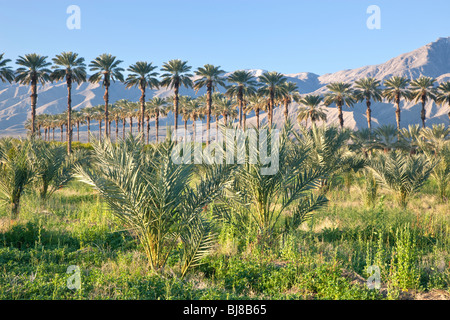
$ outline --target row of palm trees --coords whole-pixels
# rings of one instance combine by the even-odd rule
[[[288,82],[286,77],[277,72],[266,72],[255,78],[251,72],[243,70],[236,71],[227,77],[221,67],[208,64],[195,70],[196,80],[192,80],[194,75],[190,73],[192,68],[186,61],[175,59],[164,63],[161,69],[160,81],[156,66],[144,61],[137,62],[127,68],[129,74],[125,80],[123,73],[124,69],[119,66],[123,62],[110,54],[103,54],[94,59],[88,66],[93,74],[87,79],[86,68],[83,58],[72,52],[63,52],[52,59],[53,65],[50,70],[51,63],[47,61],[48,56],[42,56],[34,53],[19,57],[15,63],[20,66],[15,72],[8,64],[11,60],[3,58],[4,54],[0,54],[0,79],[5,82],[15,81],[22,84],[31,86],[31,116],[30,131],[35,136],[36,123],[37,83],[44,84],[49,81],[66,81],[68,92],[66,119],[68,152],[71,153],[72,131],[73,125],[71,99],[72,84],[86,82],[97,83],[101,82],[105,89],[103,119],[105,123],[105,136],[110,137],[110,115],[109,88],[112,80],[124,82],[127,88],[138,87],[141,92],[138,114],[134,115],[138,120],[138,126],[143,128],[145,119],[149,114],[146,110],[146,89],[164,87],[173,89],[172,103],[165,102],[171,106],[174,114],[174,127],[178,129],[178,118],[181,109],[180,104],[185,98],[180,96],[179,91],[180,87],[193,88],[198,93],[202,88],[206,88],[206,94],[198,101],[191,99],[206,109],[200,114],[206,118],[208,135],[210,130],[211,118],[218,109],[213,107],[213,96],[220,86],[226,88],[226,93],[220,104],[228,104],[230,108],[236,107],[239,126],[243,129],[247,110],[255,111],[258,127],[260,111],[266,111],[268,123],[272,126],[274,108],[278,105],[283,106],[285,119],[289,117],[289,106],[294,100],[302,105],[298,112],[298,120],[313,121],[326,120],[326,112],[323,106],[335,105],[338,110],[339,125],[344,128],[343,106],[351,107],[359,101],[366,101],[368,126],[371,130],[371,102],[386,100],[396,105],[396,125],[400,129],[400,104],[402,99],[414,101],[422,104],[421,119],[425,128],[425,103],[431,99],[440,104],[450,104],[450,81],[435,87],[436,79],[423,76],[412,81],[405,77],[394,76],[384,81],[383,86],[380,80],[369,78],[360,79],[353,84],[341,82],[330,83],[327,87],[328,91],[324,96],[314,95],[301,96],[295,83]],[[230,111],[221,113],[225,120],[234,114]],[[189,116],[183,115],[183,119],[193,119]],[[143,129],[142,139],[146,139]]]

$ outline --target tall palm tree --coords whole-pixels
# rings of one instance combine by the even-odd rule
[[[105,119],[105,133],[106,137],[109,137],[109,130],[108,132],[109,120],[108,108],[109,102],[109,88],[112,80],[114,82],[117,80],[123,82],[124,80],[122,72],[125,70],[118,65],[123,62],[120,60],[116,60],[116,57],[109,54],[104,53],[99,56],[89,64],[90,70],[96,72],[89,77],[89,82],[93,83],[97,83],[101,81],[103,86],[105,89],[104,99],[105,103],[105,111],[104,115]]]
[[[252,95],[248,98],[248,109],[255,112],[256,120],[256,126],[259,131],[260,125],[260,111],[264,109],[267,103],[267,99],[261,94],[257,93]]]
[[[344,127],[344,121],[342,107],[345,105],[351,108],[354,104],[356,99],[355,98],[353,89],[351,88],[351,84],[346,83],[342,82],[333,82],[326,86],[330,92],[325,95],[324,103],[327,106],[334,104],[337,106],[338,110],[339,123],[342,130]]]
[[[141,92],[140,103],[141,107],[140,112],[140,116],[139,120],[143,129],[144,124],[145,108],[145,91],[148,86],[151,89],[159,87],[159,82],[156,77],[160,74],[156,72],[152,72],[158,67],[151,64],[153,63],[142,62],[144,61],[139,61],[135,64],[130,66],[127,70],[131,72],[128,76],[125,82],[127,89],[134,86],[138,87]],[[142,134],[142,142],[145,138],[146,135]],[[145,132],[142,129],[142,133]]]
[[[63,52],[52,59],[53,61],[53,71],[50,75],[50,79],[53,81],[61,81],[65,78],[68,92],[67,109],[67,125],[68,129],[67,140],[67,151],[69,155],[72,151],[72,119],[71,121],[72,113],[72,96],[71,91],[73,82],[77,82],[79,84],[86,81],[86,66],[82,57],[78,57],[78,53],[68,52]]]
[[[442,83],[439,85],[437,94],[436,98],[436,102],[441,105],[447,104],[450,110],[450,81],[448,81],[443,83]],[[449,109],[448,116],[450,120],[450,111]]]
[[[91,133],[90,127],[90,123],[93,118],[93,116],[95,112],[95,107],[86,107],[81,110],[87,124],[87,127],[88,143],[90,143],[90,131]]]
[[[119,99],[121,100],[117,100],[114,104],[119,114],[119,116],[122,120],[122,137],[125,141],[125,133],[126,123],[126,119],[128,115],[128,108],[129,100],[125,99]]]
[[[313,122],[311,123],[315,124],[317,120],[326,121],[327,117],[326,112],[323,108],[320,107],[323,101],[322,97],[318,95],[307,95],[304,97],[295,99],[297,100],[295,101],[301,105],[298,110],[298,114],[297,118],[299,122],[306,119],[306,125],[309,118]]]
[[[148,103],[151,113],[155,118],[155,119],[156,141],[159,142],[159,120],[161,116],[166,116],[168,111],[167,107],[168,105],[167,100],[159,97],[153,97]]]
[[[187,66],[187,61],[182,61],[178,59],[174,59],[164,63],[161,69],[164,73],[160,76],[162,77],[161,86],[173,89],[174,91],[173,103],[174,113],[174,128],[176,131],[178,124],[178,116],[179,94],[179,89],[182,85],[187,88],[191,88],[193,84],[191,77],[194,75],[187,73],[191,70],[191,66]]]
[[[33,137],[35,133],[35,119],[36,115],[37,93],[37,84],[40,83],[43,85],[48,81],[50,81],[50,76],[51,71],[47,68],[52,64],[46,61],[47,56],[42,56],[33,52],[32,54],[27,54],[23,57],[21,56],[16,60],[16,64],[22,67],[17,69],[15,81],[21,84],[27,85],[31,85],[31,133]]]
[[[243,120],[244,96],[254,93],[257,83],[254,77],[250,71],[241,70],[237,70],[230,75],[227,79],[228,82],[232,83],[232,85],[228,87],[226,94],[230,97],[234,97],[237,99],[239,106],[239,124],[242,129],[244,125]]]
[[[222,70],[221,71],[220,66],[215,66],[207,64],[202,67],[199,67],[195,72],[196,75],[200,77],[195,82],[194,87],[197,93],[201,88],[206,87],[207,107],[206,117],[207,125],[207,137],[206,144],[209,145],[210,134],[209,129],[210,131],[211,112],[212,104],[212,93],[216,90],[218,86],[226,87],[225,83],[225,79],[222,75],[226,72]]]
[[[396,106],[396,115],[397,129],[400,130],[401,111],[400,106],[400,102],[402,98],[409,99],[410,93],[409,88],[408,90],[408,85],[410,81],[405,77],[396,76],[392,76],[392,77],[384,82],[385,89],[383,91],[383,96],[390,102],[394,102]]]
[[[12,61],[9,59],[3,59],[4,53],[1,53],[0,56],[0,81],[5,82],[12,82],[14,79],[14,72],[10,66],[7,66],[8,63]]]
[[[287,79],[280,73],[274,71],[272,72],[266,72],[262,74],[262,75],[258,77],[258,81],[262,84],[261,91],[264,94],[268,97],[268,116],[269,126],[272,127],[273,117],[273,112],[276,96],[282,96],[285,90],[283,85]]]
[[[436,96],[436,89],[434,86],[436,79],[429,77],[423,76],[415,80],[411,81],[411,95],[410,99],[417,103],[420,101],[422,106],[421,113],[422,127],[425,128],[425,122],[426,118],[425,107],[426,102],[430,99],[434,100]]]
[[[284,111],[285,123],[288,119],[289,111],[288,109],[291,102],[297,98],[299,94],[297,85],[295,83],[291,82],[286,82],[282,85],[283,87],[283,91],[281,96],[280,99],[284,106]]]
[[[73,112],[72,118],[73,116],[73,121],[76,125],[77,131],[77,140],[79,143],[80,139],[79,133],[80,131],[80,125],[85,123],[85,119],[84,114],[80,111],[73,111],[72,114]],[[72,131],[72,129],[69,130]]]
[[[190,101],[192,101],[192,98],[188,96],[182,96],[180,99],[180,112],[182,116],[182,121],[184,121],[184,134],[185,140],[186,142],[187,134],[187,121],[189,120],[190,114]]]
[[[366,101],[366,113],[368,125],[369,133],[371,129],[371,101],[375,101],[378,102],[382,101],[382,91],[380,87],[381,81],[375,79],[370,77],[366,77],[359,80],[355,81],[355,97],[357,101]]]

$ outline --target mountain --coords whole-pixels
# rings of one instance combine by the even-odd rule
[[[364,77],[372,77],[382,80],[395,75],[408,77],[412,79],[417,78],[423,75],[436,78],[439,83],[450,80],[450,37],[439,39],[415,50],[401,55],[381,64],[368,66],[321,75],[305,72],[285,75],[289,81],[295,82],[301,94],[322,94],[326,92],[326,85],[336,81],[353,82]],[[0,135],[9,135],[16,136],[25,134],[24,123],[30,115],[30,88],[16,83],[8,84],[0,83]],[[65,83],[59,82],[38,86],[37,114],[46,113],[54,114],[64,112],[66,108],[67,94]],[[100,84],[85,83],[73,88],[72,102],[74,110],[96,105],[103,104],[103,98],[104,90]],[[395,107],[389,103],[372,103],[372,119],[374,127],[383,124],[395,124]],[[365,115],[365,103],[359,103],[351,109],[344,107],[344,116],[345,126],[355,129],[368,127]],[[132,101],[138,101],[141,92],[136,88],[126,89],[123,83],[111,83],[110,92],[110,103],[120,99],[128,99]],[[428,102],[426,106],[427,125],[438,123],[449,123],[448,114],[448,107],[437,106],[432,102]],[[402,127],[420,122],[420,104],[402,101]],[[147,90],[147,97],[155,96],[166,97],[172,94],[171,90],[162,88],[157,90]],[[281,125],[284,121],[283,111],[278,107],[274,112],[274,124]],[[337,108],[331,106],[328,110],[328,123],[337,123]],[[181,88],[179,94],[195,96],[195,91],[191,89]],[[290,107],[290,115],[294,121],[297,104],[293,103]],[[163,126],[166,121],[173,124],[173,115],[171,112],[168,117],[161,122]],[[260,76],[265,70],[250,70],[254,76]],[[255,116],[248,118],[249,124],[255,123]],[[197,93],[205,94],[204,90]],[[263,122],[266,116],[262,116]]]

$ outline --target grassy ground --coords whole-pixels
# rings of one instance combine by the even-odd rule
[[[72,182],[67,188],[57,191],[47,204],[40,203],[36,194],[28,193],[24,196],[19,220],[11,221],[4,208],[0,208],[0,299],[404,299],[449,298],[450,266],[450,203],[439,203],[435,196],[436,188],[432,180],[411,201],[406,210],[399,209],[388,194],[382,194],[375,208],[369,210],[364,206],[359,188],[355,184],[349,189],[331,189],[329,206],[316,213],[314,218],[292,233],[279,238],[269,251],[253,245],[251,232],[236,238],[236,231],[227,226],[221,226],[217,244],[213,253],[183,279],[176,277],[177,261],[175,253],[162,276],[150,272],[144,252],[131,232],[109,213],[104,203],[90,188],[78,182]],[[367,266],[375,265],[380,269],[381,288],[370,290],[365,282],[368,277]],[[67,273],[69,266],[79,266],[81,285],[80,289],[69,289],[67,285],[73,273]]]

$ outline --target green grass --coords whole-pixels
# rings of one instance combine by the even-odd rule
[[[449,265],[450,259],[450,204],[437,201],[435,184],[431,180],[411,201],[406,209],[397,208],[389,194],[382,194],[374,208],[365,208],[360,191],[354,183],[349,192],[338,187],[331,190],[329,206],[317,212],[312,220],[301,225],[299,229],[277,239],[270,249],[258,247],[252,240],[253,231],[249,229],[248,234],[239,236],[231,226],[219,225],[218,242],[212,254],[206,258],[182,280],[171,271],[177,268],[177,251],[171,256],[163,273],[157,274],[151,272],[144,253],[133,233],[112,216],[99,196],[86,185],[73,181],[66,188],[59,190],[45,203],[41,203],[37,194],[31,190],[24,195],[19,219],[11,222],[4,208],[0,208],[0,299],[400,299],[407,293],[414,295],[435,290],[449,293],[450,273]],[[380,267],[382,289],[369,291],[364,281],[369,277],[366,269],[370,264]],[[67,287],[67,280],[73,275],[67,273],[67,267],[77,265],[81,271],[81,288],[73,291]]]

